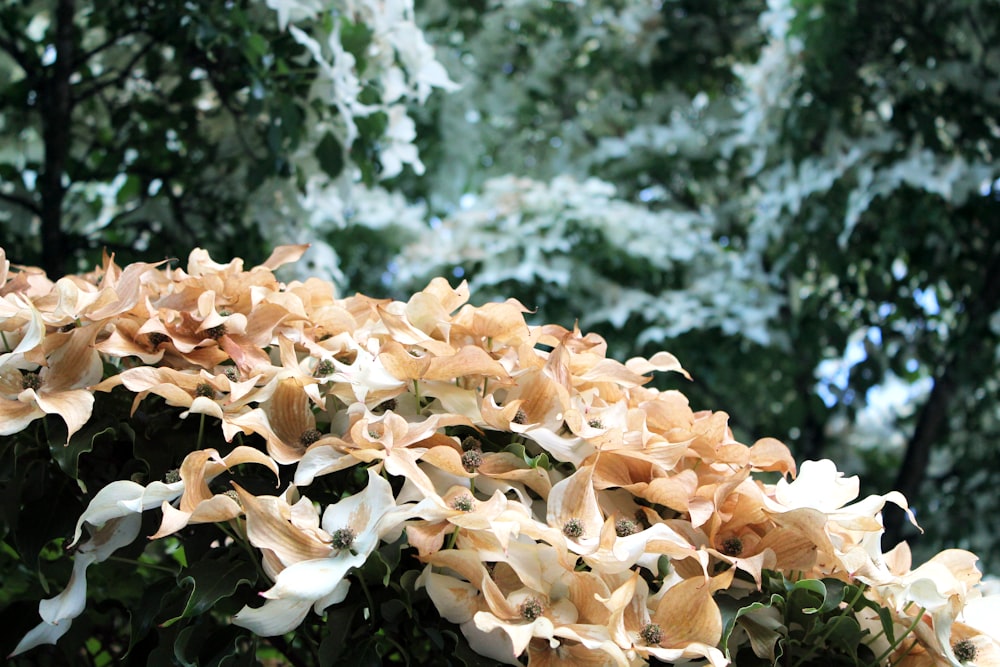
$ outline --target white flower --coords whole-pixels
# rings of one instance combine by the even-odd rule
[[[301,623],[311,607],[319,614],[327,607],[343,600],[349,590],[349,581],[344,578],[351,568],[362,566],[378,544],[382,536],[396,528],[395,522],[383,520],[396,506],[390,483],[369,468],[369,481],[365,490],[327,507],[323,515],[322,527],[329,537],[329,553],[323,558],[309,558],[295,562],[279,572],[272,587],[260,595],[268,599],[264,606],[254,609],[246,605],[233,619],[233,623],[262,636],[275,636],[291,631]],[[269,544],[261,543],[254,545],[266,549]]]

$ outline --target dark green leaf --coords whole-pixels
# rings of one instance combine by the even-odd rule
[[[345,166],[344,150],[341,144],[333,134],[328,132],[318,144],[315,149],[315,155],[323,171],[332,178],[339,176]]]
[[[162,623],[162,627],[167,627],[183,618],[189,618],[203,613],[214,606],[219,600],[231,596],[241,584],[253,585],[257,579],[256,571],[250,563],[241,559],[230,560],[226,557],[215,560],[201,560],[194,563],[183,571],[176,581],[178,585],[191,588],[187,603],[181,614]]]

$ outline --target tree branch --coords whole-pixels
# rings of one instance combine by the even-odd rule
[[[29,79],[33,79],[33,63],[29,63],[27,53],[19,48],[15,40],[0,33],[0,48],[8,54],[25,72]]]
[[[115,86],[119,86],[128,78],[138,61],[143,57],[153,48],[154,43],[149,41],[133,55],[133,57],[120,69],[116,75],[102,81],[95,79],[90,82],[90,86],[80,92],[74,97],[77,102],[84,101],[97,94],[109,87]]]
[[[33,214],[40,217],[42,213],[41,207],[36,203],[27,197],[18,196],[18,195],[0,192],[0,200],[8,202],[21,207],[27,210]]]

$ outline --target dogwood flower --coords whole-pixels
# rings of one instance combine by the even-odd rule
[[[238,490],[247,510],[247,533],[252,543],[259,548],[276,550],[284,568],[278,572],[272,587],[260,595],[268,600],[257,609],[246,606],[233,617],[233,623],[263,636],[275,636],[291,631],[303,621],[310,608],[320,613],[329,606],[343,600],[348,591],[349,583],[345,578],[351,568],[363,565],[382,537],[398,528],[395,522],[385,520],[396,507],[390,484],[373,469],[368,469],[368,484],[364,490],[327,507],[322,518],[322,533],[317,537],[304,535],[281,518],[260,508],[251,494]]]

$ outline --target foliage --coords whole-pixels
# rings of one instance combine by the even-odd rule
[[[552,324],[529,326],[516,299],[471,307],[466,283],[454,288],[440,277],[404,302],[363,296],[336,298],[330,283],[317,279],[279,283],[273,270],[302,256],[306,246],[281,246],[262,264],[246,270],[240,258],[222,265],[197,248],[184,269],[141,263],[120,267],[109,257],[92,272],[51,281],[38,269],[14,269],[0,250],[0,473],[4,482],[0,614],[19,641],[2,647],[13,664],[255,665],[259,664],[620,665],[706,661],[714,665],[847,665],[996,664],[1000,645],[994,634],[999,597],[984,595],[973,553],[950,549],[913,569],[905,543],[883,554],[881,512],[886,505],[908,506],[896,491],[858,500],[858,478],[845,478],[830,460],[795,462],[786,446],[770,437],[745,446],[734,438],[724,412],[693,411],[681,391],[648,387],[651,372],[687,373],[669,352],[615,362],[601,337]]]
[[[90,266],[106,247],[129,259],[167,248],[183,248],[202,235],[211,248],[231,254],[238,250],[261,256],[270,245],[268,229],[256,221],[280,204],[280,190],[359,175],[368,182],[398,173],[406,163],[423,170],[411,142],[412,124],[403,105],[406,100],[424,101],[433,87],[452,87],[412,20],[409,2],[392,3],[388,24],[379,17],[384,8],[368,3],[264,3],[251,0],[183,3],[157,0],[122,6],[61,0],[4,3],[0,30],[0,93],[3,133],[9,140],[1,154],[0,221],[4,222],[8,250],[27,262],[40,261],[53,276]]]

